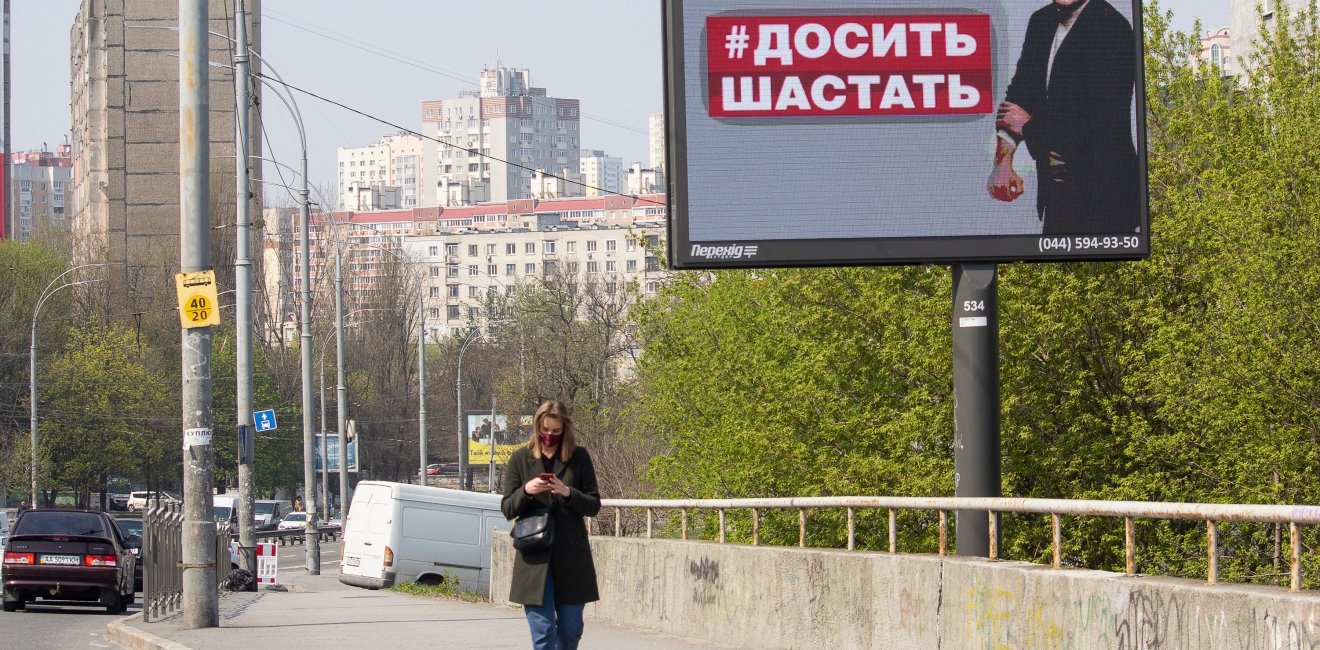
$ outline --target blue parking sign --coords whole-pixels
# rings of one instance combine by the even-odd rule
[[[262,432],[277,429],[276,415],[273,409],[258,411],[253,413],[255,428],[257,432]]]

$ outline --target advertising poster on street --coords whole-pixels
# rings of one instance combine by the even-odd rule
[[[526,437],[521,435],[515,430],[509,431],[506,415],[500,414],[492,417],[491,411],[471,411],[465,413],[466,432],[469,438],[468,445],[468,464],[489,464],[491,459],[492,437],[496,464],[505,464],[513,451],[526,442]]]
[[[331,472],[339,472],[339,435],[335,433],[326,433],[325,437],[329,443],[326,449],[326,461]],[[355,438],[348,441],[346,452],[348,459],[347,472],[358,472],[358,442]],[[323,471],[321,457],[321,435],[317,434],[314,438],[314,454],[316,471]]]
[[[1149,255],[1140,0],[831,0],[665,0],[665,36],[667,168],[671,183],[670,255],[676,268],[704,268],[916,263],[1138,259]]]

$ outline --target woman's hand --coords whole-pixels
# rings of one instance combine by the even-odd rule
[[[554,494],[566,499],[570,497],[571,491],[569,487],[561,481],[559,477],[556,476],[546,482],[550,484],[550,491]]]
[[[543,479],[538,476],[527,481],[524,485],[524,490],[527,494],[532,495],[553,491],[554,486],[551,480]],[[559,480],[555,478],[555,483]]]

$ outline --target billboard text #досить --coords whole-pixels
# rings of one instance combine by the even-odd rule
[[[1138,259],[1149,255],[1140,3],[1120,0],[849,1],[822,3],[794,1],[668,0],[665,4],[667,164],[671,190],[670,257],[676,268],[701,268],[914,263]]]

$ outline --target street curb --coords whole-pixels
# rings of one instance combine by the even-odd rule
[[[128,624],[132,619],[141,619],[144,614],[140,613],[107,623],[106,628],[107,639],[118,646],[132,650],[191,650],[189,647],[157,636]]]

